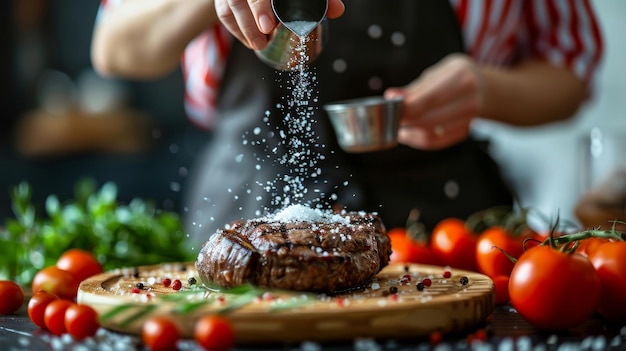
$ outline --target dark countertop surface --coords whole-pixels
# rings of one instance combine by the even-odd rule
[[[329,344],[309,341],[280,345],[238,345],[235,350],[291,350],[314,351],[330,350],[337,351],[343,350],[370,351],[395,350],[399,351],[410,350],[492,350],[496,351],[535,350],[556,350],[560,351],[579,350],[626,350],[626,326],[613,325],[606,323],[601,318],[594,318],[574,329],[566,332],[542,332],[532,327],[510,306],[496,306],[493,312],[485,321],[473,329],[457,335],[443,335],[440,342],[434,342],[435,334],[429,338],[411,339],[375,340],[367,337]],[[60,337],[55,337],[34,325],[29,319],[24,305],[14,316],[0,316],[0,349],[13,351],[28,350],[145,350],[138,337],[111,332],[101,329],[95,337],[82,342],[76,342],[67,335]],[[184,340],[178,343],[181,350],[201,350],[192,340]]]

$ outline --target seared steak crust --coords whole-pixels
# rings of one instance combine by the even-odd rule
[[[229,229],[222,229],[213,234],[200,250],[196,264],[200,279],[206,284],[222,286],[228,288],[247,283],[266,288],[330,293],[343,291],[360,287],[366,284],[384,267],[388,264],[391,251],[390,240],[379,217],[373,214],[351,213],[345,215],[346,222],[332,222],[324,221],[314,222],[304,221],[284,222],[259,219],[237,222]]]

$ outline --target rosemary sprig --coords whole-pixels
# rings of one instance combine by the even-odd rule
[[[175,305],[171,312],[175,314],[184,315],[192,313],[203,307],[215,302],[217,298],[216,294],[231,295],[232,297],[222,306],[212,311],[211,313],[218,314],[227,314],[245,306],[254,301],[268,291],[249,284],[246,284],[229,289],[218,289],[214,287],[200,286],[191,289],[180,291],[174,294],[162,295],[158,296],[160,300]],[[116,306],[100,316],[101,322],[105,322],[122,313],[130,309],[135,309],[136,311],[117,324],[121,327],[125,327],[140,318],[154,311],[159,306],[154,302],[151,303],[137,304],[128,303]],[[298,296],[294,296],[284,300],[276,300],[270,304],[269,312],[277,312],[296,308],[315,301],[314,295],[305,293]],[[193,300],[189,298],[194,295],[203,296],[198,300]],[[206,292],[215,293],[215,295],[206,296]]]

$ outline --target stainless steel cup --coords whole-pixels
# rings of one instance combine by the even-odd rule
[[[308,64],[314,61],[322,51],[326,35],[326,14],[329,0],[272,0],[272,8],[279,22],[271,34],[268,45],[262,50],[255,51],[257,55],[262,61],[278,70],[291,70],[303,64]]]
[[[381,95],[363,98],[340,101],[328,104],[323,107],[327,113],[334,129],[340,146],[344,151],[352,153],[368,152],[389,149],[397,146],[397,136],[402,109],[403,99],[386,100]]]

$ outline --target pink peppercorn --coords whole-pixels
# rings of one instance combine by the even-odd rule
[[[450,271],[446,271],[443,273],[443,277],[445,278],[449,278],[451,277],[451,273]]]
[[[168,278],[164,278],[162,281],[162,282],[165,287],[169,287],[172,281],[170,281],[172,280]]]
[[[177,291],[181,289],[182,287],[182,283],[179,279],[175,279],[172,283],[172,289]]]
[[[428,278],[426,278],[421,282],[423,283],[425,287],[430,287],[432,284],[432,280]]]

